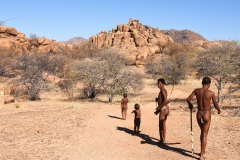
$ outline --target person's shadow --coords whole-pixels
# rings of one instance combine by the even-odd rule
[[[173,145],[178,144],[182,144],[178,142],[174,143],[162,143],[164,144],[159,143],[159,140],[155,138],[151,137],[148,135],[140,133],[135,133],[134,131],[124,127],[117,127],[117,130],[126,132],[127,133],[133,135],[135,135],[143,139],[143,141],[141,141],[141,144],[148,144],[157,146],[162,149],[169,150],[167,151],[172,151],[178,153],[187,157],[190,157],[194,159],[198,159],[197,157],[193,156],[192,157],[192,152],[187,150],[175,147],[170,146]],[[195,153],[194,153],[194,155],[199,155]]]
[[[108,115],[108,117],[118,119],[122,120],[122,118],[116,116]]]

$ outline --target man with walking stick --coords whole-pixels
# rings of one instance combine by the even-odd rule
[[[200,139],[201,145],[201,149],[200,158],[201,160],[205,159],[204,155],[207,142],[207,135],[209,130],[211,119],[211,99],[213,103],[215,108],[218,110],[218,114],[222,113],[221,112],[221,111],[216,100],[216,98],[214,92],[210,91],[209,88],[211,83],[211,79],[208,77],[204,77],[202,80],[202,88],[198,88],[194,90],[186,100],[188,104],[191,111],[192,111],[193,106],[191,102],[190,102],[196,95],[198,110],[196,116],[198,124],[201,130]],[[191,127],[191,135],[192,133],[192,125]]]

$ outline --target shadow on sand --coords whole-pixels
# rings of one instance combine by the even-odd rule
[[[141,144],[148,144],[157,146],[162,149],[175,152],[179,154],[183,155],[187,157],[190,157],[194,159],[200,159],[198,158],[194,156],[193,158],[192,153],[191,151],[190,151],[175,147],[170,146],[173,145],[178,144],[182,144],[178,142],[174,143],[165,143],[161,144],[159,143],[159,139],[158,139],[151,137],[148,135],[140,133],[135,133],[134,131],[124,127],[117,127],[117,130],[126,132],[126,133],[137,136],[143,139],[143,141],[141,141]],[[196,155],[200,155],[195,153],[194,153]]]
[[[122,120],[122,118],[116,116],[108,115],[108,117],[118,119]]]

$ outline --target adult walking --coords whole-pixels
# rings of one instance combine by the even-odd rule
[[[198,124],[201,130],[200,139],[201,144],[201,148],[200,159],[205,159],[204,155],[207,142],[207,137],[210,125],[211,119],[211,101],[213,102],[214,106],[218,111],[218,115],[219,113],[220,115],[221,111],[218,104],[216,100],[215,93],[210,90],[209,89],[211,83],[211,79],[208,77],[204,77],[202,80],[202,88],[198,88],[194,90],[186,100],[188,104],[190,109],[194,108],[191,102],[191,101],[196,95],[197,100],[197,104],[198,110],[196,116]]]

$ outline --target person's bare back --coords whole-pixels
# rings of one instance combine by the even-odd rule
[[[127,108],[128,98],[126,97],[124,97],[121,102],[121,107],[125,109]]]
[[[123,97],[121,101],[121,107],[122,119],[126,120],[127,115],[127,111],[128,105],[127,106],[128,102],[127,93],[125,93],[124,92]]]
[[[198,111],[211,111],[211,99],[213,99],[214,106],[216,106],[217,105],[214,92],[211,91],[206,88],[202,87],[204,88],[199,88],[194,90],[194,94],[196,95],[197,101]]]
[[[131,112],[134,113],[135,116],[134,121],[134,131],[135,133],[139,133],[140,131],[139,132],[141,120],[141,114],[140,105],[139,104],[135,104],[134,107],[136,109]]]

